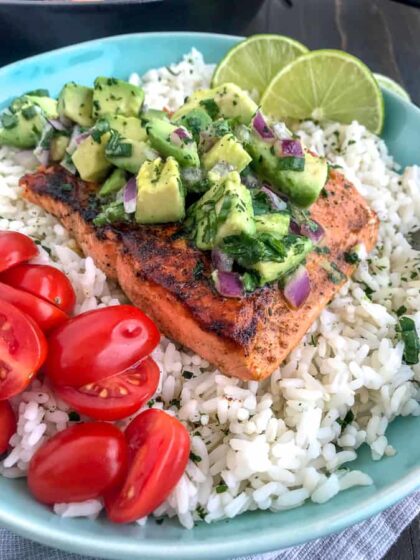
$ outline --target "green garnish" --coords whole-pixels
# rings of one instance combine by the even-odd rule
[[[209,115],[213,120],[217,118],[219,114],[219,108],[215,101],[213,99],[209,98],[210,99],[205,99],[200,101],[200,105],[203,106]]]
[[[343,432],[346,427],[347,426],[352,423],[355,417],[353,412],[351,411],[353,410],[349,410],[343,419],[338,419],[337,422],[341,427]]]
[[[361,262],[361,261],[357,253],[355,252],[345,252],[344,255],[344,259],[346,263],[353,264],[357,264]]]
[[[18,122],[18,117],[14,114],[9,113],[5,112],[6,113],[3,113],[1,117],[2,125],[5,129],[11,129],[17,126]]]
[[[190,379],[194,376],[193,372],[186,370],[184,370],[182,374],[182,376],[186,379]]]
[[[420,342],[415,323],[411,318],[404,316],[400,318],[399,323],[396,329],[399,334],[401,339],[404,343],[404,349],[403,358],[406,364],[410,365],[414,365],[419,362]]]
[[[35,106],[33,105],[29,105],[31,106],[25,107],[23,108],[21,112],[22,112],[22,116],[27,120],[31,120],[32,119],[37,115],[37,111]]]
[[[201,457],[197,455],[192,452],[190,452],[189,459],[195,463],[198,463],[202,461],[202,459]]]
[[[96,217],[93,221],[94,225],[102,226],[116,222],[127,221],[127,215],[124,210],[124,206],[122,202],[115,201],[102,208],[102,210]]]
[[[228,488],[226,484],[218,484],[215,489],[217,494],[220,494],[226,492]]]
[[[399,318],[407,312],[407,308],[403,305],[396,310],[396,314]]]

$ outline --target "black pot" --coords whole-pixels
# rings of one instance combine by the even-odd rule
[[[39,0],[35,1],[18,1],[12,2],[0,2],[0,65],[34,54],[75,43],[105,36],[146,31],[162,31],[181,30],[239,34],[256,13],[265,0],[148,0],[130,1],[106,0],[102,2],[80,2]]]

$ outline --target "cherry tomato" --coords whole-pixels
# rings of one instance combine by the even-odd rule
[[[112,421],[126,418],[141,408],[155,393],[159,382],[159,368],[150,356],[133,368],[129,369],[122,373],[95,383],[88,384],[77,389],[72,387],[54,387],[56,395],[80,413],[97,420]]]
[[[71,319],[51,333],[49,339],[49,352],[44,371],[56,386],[69,386],[77,388],[111,377],[128,369],[150,354],[158,343],[160,336],[156,326],[147,316],[136,307],[128,305],[118,305],[99,309],[81,314]]]
[[[38,250],[34,242],[27,236],[17,232],[5,231],[0,231],[0,272],[1,272],[15,265],[29,260],[38,254]]]
[[[40,502],[48,504],[68,502],[77,502],[100,497],[114,486],[121,484],[126,472],[127,464],[127,445],[123,434],[114,425],[103,423],[85,423],[72,426],[54,436],[40,447],[33,457],[29,465],[28,476],[28,485],[31,492]]]
[[[28,315],[9,303],[0,299],[0,400],[5,400],[23,391],[37,372],[45,360],[47,349],[47,343],[44,335],[38,325]]]
[[[16,417],[12,408],[8,401],[0,401],[0,455],[7,451],[9,444],[10,439],[16,431],[17,427]]]
[[[190,442],[189,435],[185,427],[175,418],[160,410],[150,409],[140,414],[130,423],[125,432],[128,444],[129,455],[128,460],[128,474],[122,487],[115,489],[105,496],[105,503],[109,519],[118,523],[132,522],[153,512],[168,496],[184,473],[188,461],[190,449]]]
[[[68,315],[58,308],[50,303],[27,292],[13,288],[13,287],[0,282],[0,299],[8,302],[21,310],[34,319],[43,331],[47,332],[68,320]]]
[[[48,301],[59,308],[66,313],[70,313],[73,311],[76,299],[74,290],[69,280],[65,274],[56,268],[48,265],[20,264],[4,272],[0,277],[0,281],[19,289],[23,290]]]

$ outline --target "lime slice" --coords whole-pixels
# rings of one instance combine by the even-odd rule
[[[231,82],[250,92],[254,90],[261,96],[274,76],[287,64],[308,51],[306,47],[297,41],[281,35],[265,34],[260,34],[252,36],[233,47],[228,52],[218,65],[213,75],[211,86],[215,87],[224,83]]]
[[[382,93],[373,75],[365,64],[355,57],[342,51],[334,50],[317,50],[304,55],[289,64],[274,77],[261,99],[261,105],[264,112],[280,119],[311,119],[319,121],[327,120],[348,123],[356,120],[375,133],[379,133],[382,129],[384,114]]]
[[[374,76],[381,87],[394,93],[400,97],[408,101],[411,101],[410,95],[408,93],[402,86],[392,79],[388,77],[378,73],[374,73]]]

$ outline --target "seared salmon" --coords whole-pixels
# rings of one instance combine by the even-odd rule
[[[91,256],[97,265],[108,277],[117,281],[130,300],[155,320],[162,333],[202,356],[226,374],[248,380],[262,380],[273,372],[300,341],[310,326],[344,283],[355,267],[345,261],[344,254],[361,242],[370,250],[375,246],[379,219],[354,187],[343,175],[332,169],[324,193],[311,208],[311,217],[325,228],[325,236],[321,245],[330,249],[311,253],[306,260],[312,288],[310,296],[300,309],[291,309],[276,285],[266,286],[241,299],[226,299],[215,291],[210,277],[211,265],[209,254],[196,249],[183,235],[179,225],[147,226],[120,224],[97,227],[92,222],[100,209],[98,200],[95,196],[96,185],[85,182],[68,173],[58,165],[24,176],[20,181],[26,199],[40,206],[58,218],[74,237],[85,254]]]

